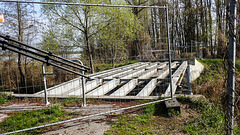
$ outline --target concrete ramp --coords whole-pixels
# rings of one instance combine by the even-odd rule
[[[169,71],[168,67],[168,62],[140,62],[138,63],[132,64],[104,71],[89,75],[90,79],[86,81],[85,88],[85,93],[87,98],[120,99],[154,99],[159,96],[153,96],[152,92],[156,91],[156,86],[164,82],[163,79],[168,80]],[[74,96],[81,97],[83,93],[82,92],[82,82],[81,77],[74,79],[69,81],[47,89],[47,93],[49,97],[65,97]],[[172,63],[172,68],[174,68],[173,72],[173,76],[174,94],[176,90],[176,86],[180,84],[184,75],[185,75],[185,71],[187,67],[187,61],[179,62],[181,61],[176,61]],[[169,96],[170,91],[169,86],[163,91],[162,96]],[[44,91],[37,92],[39,93],[32,94],[33,97],[44,97]]]

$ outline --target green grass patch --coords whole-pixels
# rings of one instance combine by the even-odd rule
[[[176,115],[180,115],[182,113],[173,109],[170,109],[167,114],[168,117],[171,117]]]
[[[236,74],[238,74],[239,76],[240,72],[240,60],[236,60],[235,66],[236,68]]]
[[[5,104],[5,103],[14,99],[15,99],[15,97],[7,93],[0,93],[0,105]]]
[[[194,110],[198,111],[199,115],[200,116],[185,124],[187,125],[183,127],[183,130],[191,134],[225,134],[225,116],[223,110],[217,105],[210,102],[206,99],[204,99],[193,101],[189,98],[185,97],[181,97],[177,99],[182,102],[187,102],[190,104],[190,108],[194,109]]]
[[[52,106],[46,109],[40,110],[33,110],[29,111],[19,112],[8,118],[1,123],[0,124],[0,132],[3,133],[19,130],[28,128],[42,125],[61,121],[67,118],[69,118],[71,117],[69,113],[61,109],[61,105],[52,105]],[[23,134],[35,134],[40,132],[39,128],[34,130],[32,130],[24,132]],[[18,133],[21,134],[23,133]]]
[[[188,123],[187,124],[184,128],[185,131],[191,134],[225,134],[225,116],[222,110],[217,106],[212,103],[210,103],[206,101],[202,101],[200,102],[198,101],[195,105],[195,109],[199,111],[200,115],[199,117]]]
[[[197,81],[199,82],[197,83],[202,83],[208,81],[216,82],[220,77],[223,77],[226,72],[226,70],[224,68],[224,61],[221,59],[205,59],[201,60],[197,60],[200,62],[204,65],[205,69],[205,70],[202,74]]]
[[[128,135],[129,134],[136,134],[136,135],[141,133],[142,134],[151,134],[151,131],[153,127],[150,125],[152,124],[150,121],[150,120],[155,112],[155,105],[153,104],[145,107],[143,112],[141,115],[131,116],[122,115],[116,122],[112,123],[111,129],[107,132],[105,132],[105,135],[120,134],[120,135],[124,134]]]
[[[159,132],[155,130],[158,128],[158,124],[154,123],[156,122],[156,119],[152,116],[158,116],[160,115],[166,118],[168,118],[178,114],[180,113],[175,112],[170,115],[172,116],[170,116],[166,110],[164,103],[165,102],[160,102],[162,103],[159,103],[148,105],[143,108],[143,110],[142,114],[138,115],[131,116],[127,115],[123,115],[115,122],[113,122],[111,127],[109,131],[104,133],[106,134],[104,135],[110,135],[114,134],[121,135],[125,134],[128,135],[149,134],[156,134]]]
[[[199,82],[197,83],[200,83],[208,81],[216,82],[220,77],[225,77],[223,76],[227,74],[228,67],[227,66],[228,64],[224,61],[222,60],[224,59],[205,59],[201,60],[197,60],[204,65],[205,69],[205,70],[201,75],[197,81]],[[236,60],[236,65],[235,63],[236,70],[236,74],[240,74],[240,60]],[[225,66],[224,64],[225,62]]]
[[[177,100],[184,104],[189,104],[189,107],[197,112],[199,116],[194,118],[187,118],[191,120],[185,123],[185,119],[183,118],[184,124],[180,125],[178,124],[178,120],[181,119],[182,115],[178,115],[181,113],[174,111],[175,110],[166,112],[165,108],[164,103],[160,103],[149,105],[145,107],[143,113],[140,115],[129,116],[127,115],[123,115],[115,122],[113,122],[111,127],[109,131],[104,133],[107,135],[118,134],[120,135],[125,134],[154,134],[158,133],[163,134],[167,134],[176,133],[172,129],[186,133],[191,134],[225,134],[225,117],[223,111],[216,105],[206,100],[193,101],[189,98],[185,97],[181,97]],[[238,128],[235,129],[236,133],[239,132]],[[165,120],[171,123],[164,123]],[[159,128],[159,124],[161,125]]]
[[[69,98],[63,99],[63,103],[62,101],[63,106],[70,106],[82,104],[82,99],[74,96],[72,96]]]

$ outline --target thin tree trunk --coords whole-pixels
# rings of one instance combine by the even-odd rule
[[[18,67],[20,75],[20,87],[24,87],[25,85],[25,75],[23,65],[22,59],[24,59],[21,57],[24,57],[20,54],[18,54]],[[21,11],[20,3],[17,3],[18,23],[18,41],[22,42],[23,40],[22,26]]]
[[[89,58],[89,64],[91,69],[91,73],[94,73],[93,60],[92,54],[91,47],[89,43],[88,30],[88,10],[86,7],[85,12],[85,26],[86,24],[85,29],[85,34],[84,32],[85,36],[85,38],[86,42],[85,40],[87,47],[87,53],[89,54],[87,54]]]
[[[208,3],[208,8],[209,6],[208,11],[209,19],[208,24],[209,22],[210,36],[209,34],[210,40],[210,45],[211,49],[210,47],[211,52],[211,56],[214,57],[213,43],[212,39],[213,41],[212,34],[213,36],[212,31],[212,20],[211,11],[211,7],[212,5],[211,0],[209,0]]]

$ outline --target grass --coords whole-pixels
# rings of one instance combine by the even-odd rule
[[[206,100],[201,100],[203,101],[196,101],[192,102],[192,108],[198,111],[200,115],[198,118],[196,118],[189,122],[187,124],[183,129],[188,133],[193,134],[226,134],[225,131],[225,116],[223,110],[222,111],[219,107],[212,103]]]
[[[205,69],[205,70],[199,78],[198,80],[197,78],[197,82],[200,83],[207,82],[205,81],[217,82],[217,81],[220,77],[224,77],[225,73],[226,75],[226,70],[224,68],[224,61],[221,59],[202,59],[204,60],[199,60],[199,62],[200,62],[204,65]]]
[[[180,113],[174,110],[167,112],[165,107],[164,102],[160,102],[162,103],[159,103],[148,105],[143,108],[143,112],[139,115],[130,116],[128,115],[121,115],[119,119],[115,122],[111,123],[112,125],[109,131],[105,132],[105,135],[110,135],[114,134],[121,135],[125,134],[128,135],[149,134],[160,134],[158,133],[168,134],[169,131],[168,130],[159,132],[160,131],[158,131],[161,120],[157,117],[159,116],[162,118],[167,119],[174,116],[179,115],[180,117]]]
[[[192,89],[194,94],[201,94],[208,98],[211,102],[214,102],[225,101],[226,89],[226,79],[227,75],[226,66],[225,62],[221,59],[202,59],[204,60],[199,60],[204,66],[205,68],[201,75],[197,80],[192,83]]]
[[[221,59],[205,59],[201,60],[197,60],[204,65],[205,69],[205,70],[201,75],[197,81],[199,82],[197,83],[203,83],[201,82],[209,81],[216,82],[219,78],[224,77],[227,73],[227,63]],[[240,60],[236,60],[235,66],[236,68],[236,73],[237,75],[240,74]]]
[[[113,134],[159,134],[157,133],[166,134],[170,134],[172,129],[170,130],[167,128],[163,128],[164,131],[160,131],[159,125],[167,124],[171,126],[171,123],[163,123],[167,119],[174,121],[176,117],[183,117],[177,112],[171,110],[167,113],[163,110],[165,109],[162,103],[149,105],[143,108],[144,111],[139,115],[130,116],[128,115],[121,115],[117,121],[112,123],[111,129],[105,133],[106,135]],[[184,123],[184,125],[173,125],[176,130],[183,131],[189,134],[225,134],[225,122],[224,113],[221,106],[211,103],[208,101],[193,101],[188,98],[182,97],[177,100],[183,103],[189,104],[191,108],[195,110],[199,113],[199,117],[194,118],[190,121]],[[0,132],[2,133],[32,127],[49,123],[56,122],[60,121],[64,119],[63,117],[68,118],[78,114],[74,112],[73,113],[69,113],[61,109],[61,106],[72,106],[81,103],[81,99],[76,97],[72,97],[67,99],[63,99],[62,105],[51,106],[52,107],[42,110],[38,110],[21,112],[17,112],[0,124]],[[202,85],[208,82],[212,82],[209,84],[214,87],[220,84],[219,80],[223,77],[226,72],[223,68],[224,67],[222,59],[205,59],[199,61],[207,68],[202,75],[197,81],[196,85]],[[6,94],[0,94],[0,104],[3,104],[14,98]],[[239,74],[240,68],[240,60],[236,60],[236,68],[237,74]],[[35,134],[40,132],[40,130],[31,130],[33,131],[28,131],[22,134]],[[235,134],[240,134],[240,129],[237,125],[234,130],[235,130]],[[212,87],[206,87],[206,89],[213,91]],[[119,64],[115,66],[118,67],[127,64]],[[219,89],[216,93],[218,94],[223,89]],[[111,65],[105,65],[105,68],[111,67]],[[210,93],[210,98],[215,96]]]
[[[141,115],[131,116],[123,115],[119,118],[117,122],[112,123],[112,125],[110,131],[106,132],[105,131],[105,135],[119,134],[122,135],[122,134],[131,135],[136,134],[136,135],[141,133],[142,134],[150,134],[152,130],[151,122],[148,120],[152,118],[152,117],[155,112],[155,105],[153,104],[145,107],[143,112]]]
[[[164,107],[164,103],[160,103],[149,105],[144,108],[144,112],[140,115],[133,116],[123,115],[115,122],[113,122],[111,127],[109,131],[104,133],[107,135],[118,134],[116,135],[129,134],[133,135],[136,134],[172,134],[180,132],[187,134],[225,134],[225,119],[223,111],[216,105],[206,100],[193,101],[189,98],[185,97],[181,97],[177,100],[183,104],[188,104],[190,108],[198,112],[199,116],[192,119],[187,122],[183,116],[180,113],[173,110],[167,112]],[[181,124],[178,123],[179,119],[182,119],[183,123]],[[237,128],[235,132],[240,132]]]
[[[235,66],[236,68],[236,74],[238,74],[239,76],[240,72],[240,60],[236,60]]]
[[[68,107],[68,106],[81,105],[82,103],[82,99],[74,96],[72,96],[69,98],[63,99],[62,105]]]
[[[61,105],[52,105],[52,106],[46,109],[40,110],[35,110],[20,112],[18,112],[5,120],[1,123],[0,124],[0,129],[1,133],[2,133],[19,130],[28,128],[42,125],[56,122],[61,121],[67,118],[71,117],[69,113],[61,109]],[[32,130],[24,132],[23,134],[35,134],[40,132],[39,128],[34,130]]]
[[[203,60],[198,60],[205,66],[205,70],[201,75],[193,84],[193,91],[198,94],[202,94],[206,97],[221,109],[226,108],[227,92],[227,72],[228,68],[227,66],[227,62],[222,60],[223,59],[205,59]],[[235,86],[236,95],[239,95],[240,91],[239,79],[240,75],[240,60],[236,60],[235,68],[236,74],[235,73],[236,83],[236,88]],[[196,121],[192,123],[195,123],[195,125],[197,120],[198,122],[197,126],[191,126],[194,128],[199,128],[199,130],[207,123],[208,125],[208,122],[203,119],[196,120]],[[214,109],[216,110],[215,108],[211,107],[211,108],[213,112],[209,113],[215,115],[216,117],[220,117],[224,120],[225,120],[223,117],[225,112],[222,110],[220,115],[219,116],[219,111],[218,113],[214,113]],[[207,129],[217,132],[219,132],[215,130],[224,130],[224,129],[223,125],[222,128],[208,126],[210,127]],[[237,118],[236,120],[238,125],[240,123],[240,119],[238,113],[235,113]],[[239,126],[235,126],[235,133],[238,134],[240,133]],[[240,103],[236,102],[236,106],[234,106],[238,108],[236,110],[240,107]],[[198,131],[199,132],[204,134],[203,131]],[[199,121],[203,123],[199,124]],[[205,117],[209,117],[211,116],[207,116]]]
[[[14,99],[15,99],[15,97],[9,94],[5,93],[0,93],[0,105],[5,104],[5,103]]]

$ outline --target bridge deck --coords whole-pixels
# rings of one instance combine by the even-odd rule
[[[167,62],[140,62],[138,63],[132,64],[125,66],[117,68],[104,71],[89,75],[92,79],[87,81],[85,85],[86,90],[85,90],[87,99],[88,98],[115,99],[157,99],[159,96],[151,96],[156,94],[163,96],[170,96],[170,87],[168,86],[167,88],[163,87],[162,93],[159,93],[159,90],[156,90],[158,85],[162,84],[164,81],[168,80],[169,71],[168,67]],[[56,86],[52,87],[47,90],[48,97],[65,98],[73,96],[82,97],[82,84],[81,77],[74,79]],[[172,78],[173,82],[173,92],[175,93],[177,85],[180,85],[181,82],[186,70],[187,66],[187,61],[182,62],[176,61],[172,63],[172,68],[175,68],[176,70],[173,74]],[[16,97],[44,97],[44,90],[34,94],[15,94]],[[169,83],[165,84],[169,86]]]

